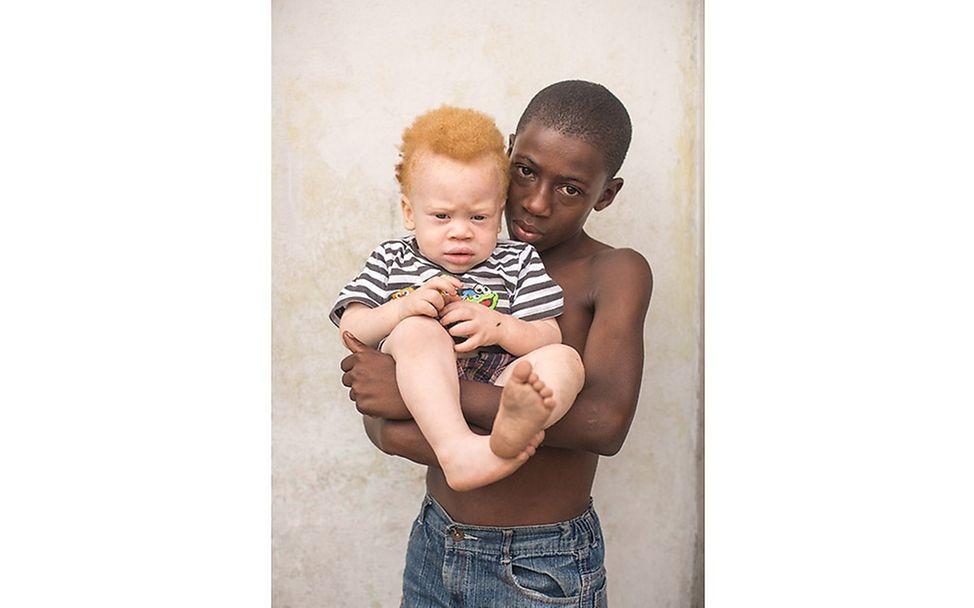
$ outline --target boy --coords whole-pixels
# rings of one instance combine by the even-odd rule
[[[590,496],[599,457],[619,452],[635,412],[644,356],[642,330],[652,291],[652,273],[644,258],[634,250],[613,248],[590,237],[583,228],[589,213],[606,209],[624,185],[617,176],[631,138],[631,123],[623,104],[605,88],[590,82],[564,81],[545,88],[530,101],[510,139],[512,181],[508,192],[507,223],[511,237],[533,243],[551,276],[564,290],[565,310],[558,320],[564,342],[581,352],[587,379],[567,415],[546,431],[544,446],[517,472],[495,484],[467,493],[455,493],[445,484],[436,460],[388,379],[394,376],[393,360],[348,338],[353,353],[342,361],[343,381],[364,417],[367,433],[378,449],[427,465],[427,495],[410,537],[403,582],[404,606],[494,605],[498,606],[605,605],[604,542]],[[471,425],[489,430],[498,401],[498,390],[485,384],[461,382],[463,413]]]
[[[383,242],[373,252],[361,274],[342,290],[330,316],[343,333],[350,331],[369,345],[377,345],[397,361],[396,379],[405,404],[434,451],[450,487],[458,491],[475,489],[509,475],[530,457],[543,436],[542,429],[562,417],[581,388],[583,376],[580,358],[572,348],[563,345],[555,317],[562,312],[562,290],[549,278],[533,246],[517,242],[497,242],[509,176],[503,137],[490,118],[476,111],[445,106],[420,116],[403,134],[401,163],[397,167],[404,224],[416,237]],[[504,386],[490,438],[472,433],[459,408],[459,377]],[[456,345],[451,337],[464,338]]]

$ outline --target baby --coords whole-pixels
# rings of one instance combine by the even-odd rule
[[[510,170],[502,135],[490,117],[473,110],[445,106],[420,116],[403,134],[400,162],[396,169],[405,228],[416,235],[381,243],[371,254],[359,276],[343,288],[329,316],[339,328],[396,359],[396,379],[405,404],[432,447],[450,487],[459,492],[484,486],[511,474],[530,457],[543,438],[543,430],[565,415],[584,383],[584,372],[578,352],[562,343],[556,318],[564,308],[561,289],[547,274],[533,246],[515,241],[498,241]],[[490,437],[474,434],[462,416],[459,398],[459,377],[504,387]]]

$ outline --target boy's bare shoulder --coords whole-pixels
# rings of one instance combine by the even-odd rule
[[[594,253],[589,260],[591,270],[592,292],[596,299],[619,304],[626,302],[647,306],[653,290],[653,275],[650,265],[642,254],[630,248],[607,248]]]
[[[602,280],[614,282],[618,280],[630,281],[634,279],[646,280],[652,285],[652,271],[650,265],[642,254],[630,248],[607,248],[592,254],[591,261],[595,274]]]

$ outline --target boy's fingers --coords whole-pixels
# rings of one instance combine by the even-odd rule
[[[358,353],[368,349],[369,347],[354,336],[351,332],[346,331],[342,333],[342,339],[347,348],[353,353]]]

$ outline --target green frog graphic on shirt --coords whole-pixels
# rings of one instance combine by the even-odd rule
[[[476,283],[472,288],[463,287],[457,294],[464,300],[483,305],[492,310],[496,309],[498,301],[498,295],[488,287]]]

